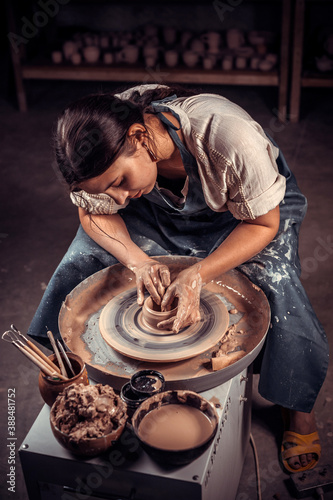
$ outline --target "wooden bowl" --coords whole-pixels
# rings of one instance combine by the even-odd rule
[[[83,437],[78,440],[74,440],[70,435],[63,432],[57,427],[56,423],[57,407],[60,397],[54,403],[51,408],[50,415],[50,423],[53,434],[57,441],[74,455],[85,457],[90,457],[99,455],[107,451],[120,437],[125,427],[128,418],[127,411],[127,407],[123,400],[117,395],[117,408],[119,408],[121,414],[117,427],[110,432],[100,437]]]
[[[53,434],[59,443],[75,455],[80,456],[93,457],[101,454],[107,451],[120,437],[125,427],[127,418],[127,417],[121,425],[110,433],[104,436],[96,438],[88,438],[77,443],[72,441],[68,435],[60,431],[51,420],[51,427]]]

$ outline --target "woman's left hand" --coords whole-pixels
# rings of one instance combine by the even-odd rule
[[[183,328],[200,321],[201,317],[199,309],[200,303],[200,296],[202,285],[202,279],[199,273],[200,265],[196,264],[180,272],[176,279],[170,284],[165,293],[161,305],[161,310],[167,310],[168,305],[172,303],[176,296],[178,299],[177,315],[164,321],[160,322],[157,326],[162,329],[172,329],[173,332],[177,333]]]

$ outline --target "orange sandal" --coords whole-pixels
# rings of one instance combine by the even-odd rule
[[[315,441],[319,441],[319,436],[317,431],[310,434],[304,435],[291,431],[285,431],[283,435],[281,450],[281,458],[284,466],[290,473],[302,472],[314,468],[318,463],[321,453],[321,445]],[[316,454],[314,455],[318,456],[305,466],[297,469],[292,468],[288,463],[287,460],[295,456],[310,453]],[[285,449],[285,443],[290,443],[295,445]]]

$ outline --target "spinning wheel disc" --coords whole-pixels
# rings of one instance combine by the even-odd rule
[[[226,306],[229,316],[229,326],[234,324],[237,330],[234,336],[235,343],[233,350],[241,349],[244,354],[242,358],[221,370],[213,372],[211,362],[211,357],[218,347],[219,341],[205,351],[190,358],[172,362],[159,362],[143,361],[120,353],[109,344],[110,338],[116,332],[111,332],[104,338],[100,331],[100,317],[108,303],[115,298],[133,289],[135,278],[132,272],[120,264],[104,269],[87,278],[73,289],[64,302],[59,315],[59,327],[63,341],[69,350],[80,356],[86,363],[89,375],[95,381],[110,385],[119,391],[136,371],[144,369],[156,369],[162,372],[165,378],[167,390],[182,388],[199,392],[215,387],[237,375],[254,360],[262,348],[270,322],[270,308],[266,297],[260,289],[254,285],[239,271],[233,270],[220,276],[205,286],[201,293],[209,292]],[[153,257],[168,266],[172,276],[176,276],[181,270],[200,261],[194,257],[172,256]],[[219,338],[224,339],[227,334],[223,335],[223,326],[219,325]],[[174,341],[177,334],[169,337]]]
[[[113,349],[122,354],[138,360],[154,362],[169,362],[178,361],[190,358],[206,351],[217,344],[227,330],[229,319],[228,310],[218,295],[202,289],[200,305],[201,321],[182,330],[177,334],[170,331],[162,335],[146,327],[142,320],[142,313],[141,308],[137,303],[137,293],[136,288],[132,288],[111,299],[102,311],[99,322],[99,328],[104,339]]]

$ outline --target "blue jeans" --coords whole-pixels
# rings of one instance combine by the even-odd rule
[[[300,226],[306,212],[306,199],[299,190],[294,176],[289,170],[282,155],[278,159],[279,170],[287,177],[286,195],[280,206],[281,219],[278,234],[265,249],[247,262],[239,266],[239,270],[264,291],[271,306],[271,324],[264,347],[260,376],[259,391],[262,396],[273,403],[299,411],[310,412],[324,380],[328,365],[328,345],[326,335],[315,314],[300,280],[300,265],[298,255],[298,237]],[[201,216],[180,217],[179,213],[173,215],[153,206],[148,201],[140,198],[132,209],[130,205],[121,212],[133,241],[149,255],[191,255],[203,258],[215,250],[239,222],[228,211],[217,215],[212,224]],[[92,274],[117,262],[115,258],[90,239],[80,226],[75,238],[51,279],[27,333],[43,344],[46,339],[46,324],[56,337],[60,335],[58,328],[58,315],[62,302],[75,286]]]

